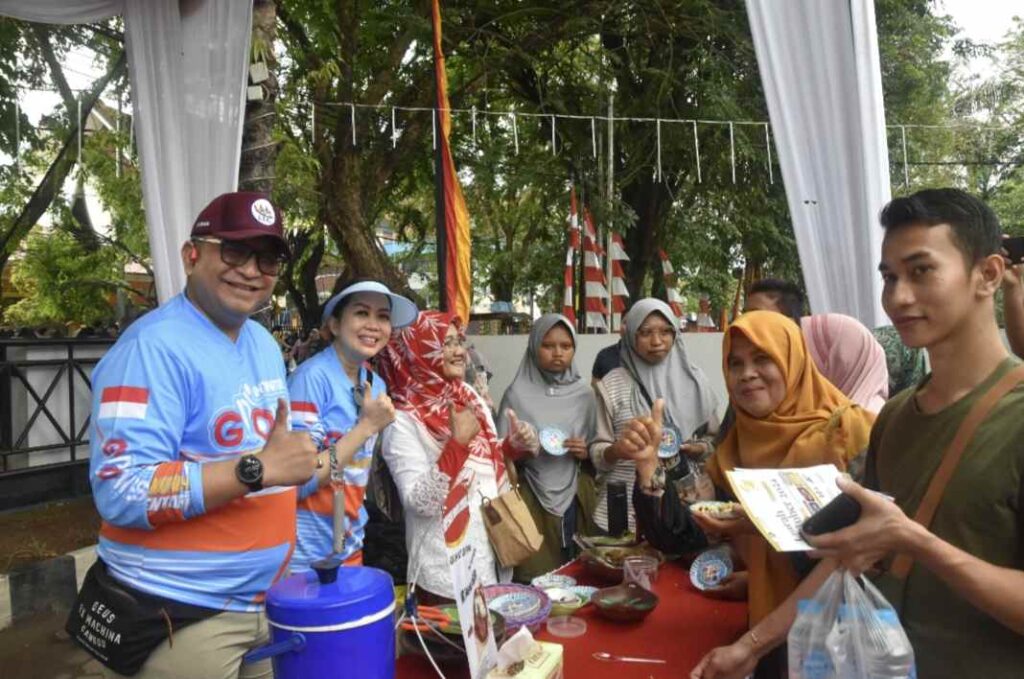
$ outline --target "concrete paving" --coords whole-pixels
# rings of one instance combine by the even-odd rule
[[[63,629],[66,613],[45,612],[20,621],[16,625],[0,632],[0,674],[6,679],[103,679],[102,665],[70,641]]]

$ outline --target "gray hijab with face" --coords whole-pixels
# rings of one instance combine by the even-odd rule
[[[546,371],[539,366],[539,350],[544,337],[557,325],[561,324],[569,333],[575,347],[576,336],[571,324],[563,315],[551,313],[543,315],[534,324],[529,337],[528,347],[513,382],[504,394],[498,414],[497,429],[500,436],[507,436],[509,426],[507,410],[512,409],[520,420],[528,422],[540,431],[547,427],[557,427],[570,438],[580,437],[589,440],[593,436],[596,425],[596,409],[592,387],[580,374],[574,357],[567,369],[559,374]],[[541,505],[551,514],[561,517],[570,506],[576,493],[577,462],[571,454],[553,456],[542,449],[538,456],[521,462],[523,474]]]
[[[682,337],[671,308],[663,301],[653,298],[646,298],[636,302],[624,318],[626,332],[620,353],[622,365],[631,375],[638,386],[634,387],[632,397],[634,413],[650,413],[650,405],[643,394],[644,389],[652,401],[658,398],[665,398],[665,420],[674,425],[685,440],[691,437],[698,428],[709,421],[717,407],[717,399],[702,371],[688,359]],[[675,331],[675,339],[669,352],[659,363],[653,364],[643,359],[636,350],[638,329],[652,313],[658,313],[666,319]]]

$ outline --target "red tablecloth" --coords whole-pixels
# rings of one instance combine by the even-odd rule
[[[658,607],[643,621],[635,623],[619,623],[606,620],[590,605],[574,614],[588,622],[587,634],[574,639],[563,639],[551,636],[543,625],[536,637],[540,640],[561,643],[564,648],[565,679],[608,677],[619,679],[655,679],[685,676],[709,649],[736,640],[747,628],[747,612],[745,603],[720,601],[703,596],[690,584],[688,572],[678,563],[667,563],[661,568],[654,588],[660,599]],[[400,679],[432,679],[438,676],[424,657],[406,655],[398,659],[396,677]],[[615,654],[665,659],[669,662],[664,665],[605,662],[594,659],[591,654],[599,651]],[[578,562],[572,562],[559,571],[577,579],[582,584],[602,584],[589,581]],[[442,669],[449,679],[468,678],[468,669],[445,665]]]

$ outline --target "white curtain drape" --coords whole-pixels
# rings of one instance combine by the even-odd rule
[[[22,20],[41,23],[64,24],[87,23],[97,22],[122,13],[125,0],[0,0],[0,15],[11,16]]]
[[[890,182],[881,79],[873,0],[747,0],[746,4],[812,313],[838,312],[854,316],[871,328],[886,323],[880,304],[880,281],[876,268],[880,257],[881,230],[876,217],[890,197]]]
[[[184,286],[184,273],[178,252],[198,211],[217,194],[236,189],[237,184],[251,25],[252,3],[238,0],[0,0],[0,14],[30,21],[65,24],[94,22],[119,14],[124,14],[127,51],[149,239],[159,301],[163,302],[179,292]]]

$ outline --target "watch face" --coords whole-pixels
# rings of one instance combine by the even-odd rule
[[[263,466],[261,461],[256,457],[252,455],[245,455],[240,458],[237,468],[237,474],[240,481],[246,484],[255,484],[261,482],[263,473]]]

